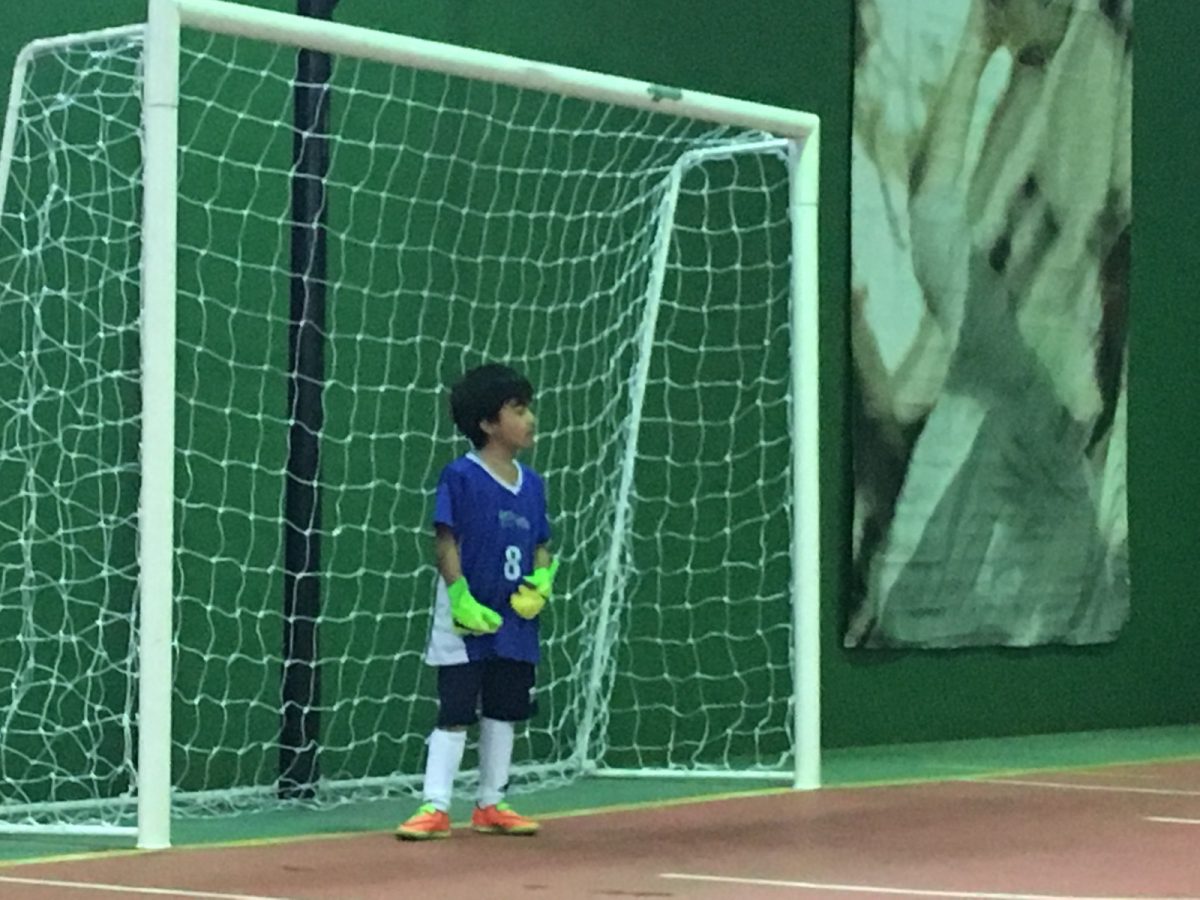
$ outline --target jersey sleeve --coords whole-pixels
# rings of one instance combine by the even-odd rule
[[[442,470],[436,493],[433,518],[433,525],[444,525],[454,530],[458,524],[455,513],[459,506],[459,499],[461,492],[458,480],[448,466]]]

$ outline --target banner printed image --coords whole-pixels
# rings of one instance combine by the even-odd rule
[[[1100,643],[1115,640],[1129,614],[1126,496],[1126,340],[1132,206],[1130,164],[1132,0],[859,0],[854,119],[851,328],[856,386],[855,455],[854,594],[843,642],[849,647],[941,647]]]

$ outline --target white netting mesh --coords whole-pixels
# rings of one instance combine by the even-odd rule
[[[787,169],[779,153],[737,153],[695,165],[682,177],[637,451],[630,530],[622,537],[611,637],[596,635],[632,403],[631,379],[646,318],[656,235],[671,166],[687,151],[762,140],[762,134],[346,58],[335,62],[330,113],[329,276],[322,454],[321,797],[415,787],[435,709],[433,674],[421,664],[434,578],[428,521],[437,470],[465,447],[447,420],[444,389],[465,367],[495,358],[517,364],[536,384],[540,439],[530,462],[546,476],[563,574],[545,629],[539,716],[518,743],[515,761],[535,784],[569,770],[588,703],[594,703],[593,756],[610,766],[778,768],[790,757],[788,331],[789,243]],[[16,325],[0,329],[0,742],[0,817],[63,818],[63,801],[113,800],[71,814],[111,821],[132,792],[136,661],[132,626],[136,581],[141,38],[134,35],[68,45],[34,55],[23,86],[0,230],[0,317]],[[186,32],[181,70],[178,291],[176,662],[173,782],[204,810],[269,800],[278,773],[286,452],[294,49]],[[597,652],[603,682],[588,683]]]
[[[139,395],[138,354],[140,159],[139,41],[125,38],[34,53],[23,81],[8,179],[0,178],[0,407],[0,742],[0,818],[21,817],[21,806],[49,801],[88,804],[78,814],[111,821],[121,810],[108,802],[130,791],[136,737],[131,718],[136,666],[132,613],[137,579],[136,542]]]

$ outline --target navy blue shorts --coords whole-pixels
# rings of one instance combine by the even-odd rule
[[[506,722],[525,721],[537,713],[537,704],[534,696],[535,666],[531,663],[499,658],[438,667],[438,684],[439,706],[437,726],[442,728],[476,724],[481,711],[483,717]]]

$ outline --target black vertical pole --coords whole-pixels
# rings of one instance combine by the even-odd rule
[[[285,491],[282,707],[278,793],[283,798],[313,797],[319,776],[319,730],[320,678],[317,623],[320,612],[320,535],[321,529],[320,440],[323,424],[324,349],[326,312],[326,217],[325,182],[329,161],[328,131],[330,56],[304,49],[298,52],[294,92],[294,167],[292,181],[292,209],[288,412],[290,425]],[[337,0],[298,0],[298,14],[330,20]]]

